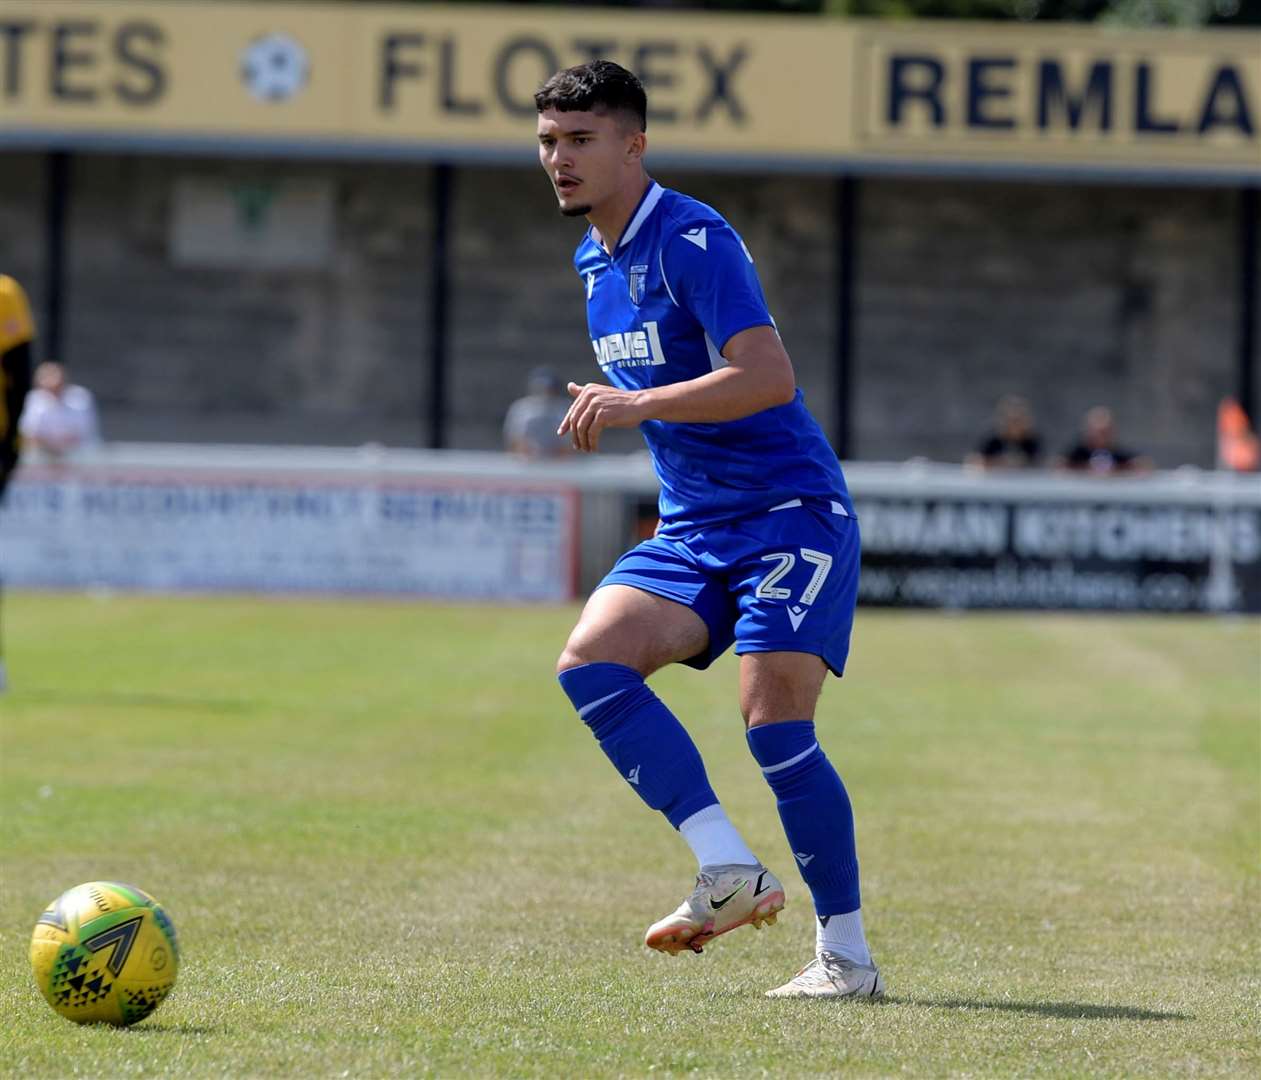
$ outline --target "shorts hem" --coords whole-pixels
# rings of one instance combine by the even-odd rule
[[[678,594],[655,588],[641,578],[628,576],[624,577],[613,572],[612,572],[598,583],[593,593],[609,585],[620,585],[636,589],[651,595],[672,601],[690,610],[694,610],[692,605]]]
[[[817,656],[822,659],[831,672],[839,678],[843,676],[847,655],[841,659],[839,665],[835,661],[835,657],[829,655],[826,649],[818,647],[812,647],[796,642],[738,641],[734,649],[735,654],[782,652],[802,653]]]

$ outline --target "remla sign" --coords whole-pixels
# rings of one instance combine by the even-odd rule
[[[993,154],[1017,145],[1027,153],[1063,153],[1075,145],[1143,160],[1148,155],[1192,160],[1203,150],[1261,167],[1257,125],[1261,120],[1261,54],[1256,37],[1217,32],[1167,34],[1067,33],[1058,38],[990,30],[986,33],[927,36],[919,29],[892,34],[877,30],[863,35],[859,48],[859,76],[869,87],[859,139],[864,145],[902,152],[935,147]]]

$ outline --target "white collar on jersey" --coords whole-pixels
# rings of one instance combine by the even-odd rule
[[[623,233],[618,244],[619,249],[627,244],[633,239],[664,194],[664,190],[655,180],[651,185],[641,203],[638,210]]]

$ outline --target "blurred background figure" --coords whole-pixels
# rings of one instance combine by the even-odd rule
[[[34,336],[34,328],[26,294],[16,280],[0,273],[0,500],[2,500],[10,477],[15,469],[19,458],[18,439],[18,421],[31,384],[31,346]]]
[[[527,458],[552,458],[565,456],[572,452],[572,445],[568,436],[557,436],[557,429],[568,411],[570,400],[563,380],[552,368],[538,367],[530,373],[527,383],[527,395],[513,402],[508,411],[504,424],[504,447],[511,452]]]
[[[1095,406],[1086,412],[1082,425],[1080,441],[1067,450],[1060,465],[1069,470],[1105,475],[1127,472],[1146,472],[1153,468],[1152,459],[1117,445],[1115,431],[1115,420],[1111,409],[1104,406]]]
[[[94,397],[87,388],[67,382],[63,365],[53,362],[44,362],[35,369],[34,387],[28,395],[20,424],[20,432],[25,445],[53,458],[61,458],[80,450],[92,448],[100,443],[99,423]]]
[[[1221,401],[1218,411],[1218,441],[1217,468],[1238,472],[1253,472],[1261,468],[1261,448],[1249,422],[1247,414],[1238,402],[1230,397]]]
[[[1004,395],[996,406],[993,430],[966,459],[966,464],[987,469],[998,468],[1027,468],[1039,465],[1042,450],[1041,439],[1036,430],[1032,409],[1027,399],[1018,395]]]
[[[34,336],[34,326],[25,292],[16,280],[0,273],[0,504],[19,459],[18,432],[19,417],[31,382],[31,346]],[[7,688],[7,674],[0,640],[0,694]],[[0,599],[3,585],[0,581]]]

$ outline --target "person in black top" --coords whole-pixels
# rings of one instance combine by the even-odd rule
[[[1037,466],[1041,453],[1041,440],[1036,431],[1031,407],[1026,399],[1017,395],[1005,395],[996,406],[994,429],[967,458],[967,464],[984,468],[1023,468]]]
[[[1112,411],[1104,406],[1095,406],[1085,414],[1080,440],[1066,451],[1060,463],[1062,467],[1069,470],[1104,475],[1150,471],[1153,466],[1149,458],[1117,444],[1115,434],[1115,421]]]

